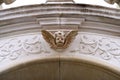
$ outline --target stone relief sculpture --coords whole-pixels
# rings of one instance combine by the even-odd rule
[[[110,4],[112,4],[117,3],[120,7],[120,0],[103,0]]]
[[[80,33],[82,34],[77,37],[79,37],[79,41],[78,46],[76,45],[78,47],[74,48],[76,49],[72,48],[74,50],[69,51],[74,54],[76,53],[74,52],[78,52],[79,54],[90,55],[94,56],[99,57],[102,59],[106,60],[110,60],[115,59],[120,62],[120,44],[119,39],[116,39],[104,36],[100,36],[96,34],[97,35],[88,34],[84,34]]]
[[[9,4],[10,4],[14,2],[15,1],[17,0],[0,0],[0,6],[2,3]]]
[[[75,37],[77,35],[78,31],[71,31],[67,33],[64,32],[66,31],[58,31],[52,32],[54,33],[44,30],[41,31],[44,39],[50,44],[51,48],[56,49],[63,49],[67,48],[72,41]]]
[[[3,40],[0,40],[0,62],[6,59],[7,61],[7,59],[10,60],[15,60],[19,58],[23,55],[26,56],[34,54],[49,53],[51,52],[47,50],[46,50],[44,46],[40,40],[41,36],[38,34],[26,34],[28,35],[24,35],[11,38]]]

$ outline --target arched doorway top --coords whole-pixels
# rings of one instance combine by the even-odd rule
[[[64,57],[59,58],[61,59],[55,58],[53,58],[33,60],[22,64],[20,64],[16,66],[12,67],[1,73],[0,74],[1,77],[0,78],[2,80],[6,80],[13,79],[18,80],[23,79],[21,80],[31,79],[29,80],[35,79],[37,80],[42,79],[47,80],[49,77],[49,80],[58,79],[58,80],[60,79],[64,80],[67,79],[71,80],[70,79],[76,78],[76,80],[82,79],[87,80],[88,78],[94,80],[99,79],[97,80],[101,80],[102,78],[108,80],[119,80],[120,78],[120,68],[119,70],[114,66],[109,65],[102,62],[100,64],[99,60],[95,61],[91,60],[93,59],[89,59],[77,58],[79,59],[75,58],[71,57],[72,58]],[[104,75],[104,78],[103,77]]]

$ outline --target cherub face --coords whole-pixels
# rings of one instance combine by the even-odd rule
[[[50,44],[51,48],[58,50],[67,48],[68,46],[69,48],[69,45],[78,33],[78,31],[54,31],[52,32],[51,30],[51,32],[44,30],[41,31],[42,33],[43,38],[47,41],[45,42],[48,42]]]
[[[55,32],[55,41],[58,46],[61,45],[63,45],[65,41],[65,36],[64,32],[60,31],[59,32]]]

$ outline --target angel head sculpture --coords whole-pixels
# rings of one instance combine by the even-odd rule
[[[56,49],[64,49],[68,47],[71,42],[72,42],[76,35],[77,35],[78,31],[70,31],[67,33],[66,33],[63,31],[56,31],[53,33],[50,32],[45,30],[40,31],[42,32],[42,35],[45,40],[50,44],[51,48]]]
[[[55,42],[56,46],[60,47],[64,46],[65,40],[65,33],[62,31],[57,31],[59,32],[55,32],[54,35]]]

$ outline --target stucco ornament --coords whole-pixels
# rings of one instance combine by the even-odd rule
[[[66,49],[73,40],[78,33],[78,31],[51,31],[43,30],[41,31],[44,39],[50,44],[51,48],[56,49]]]

